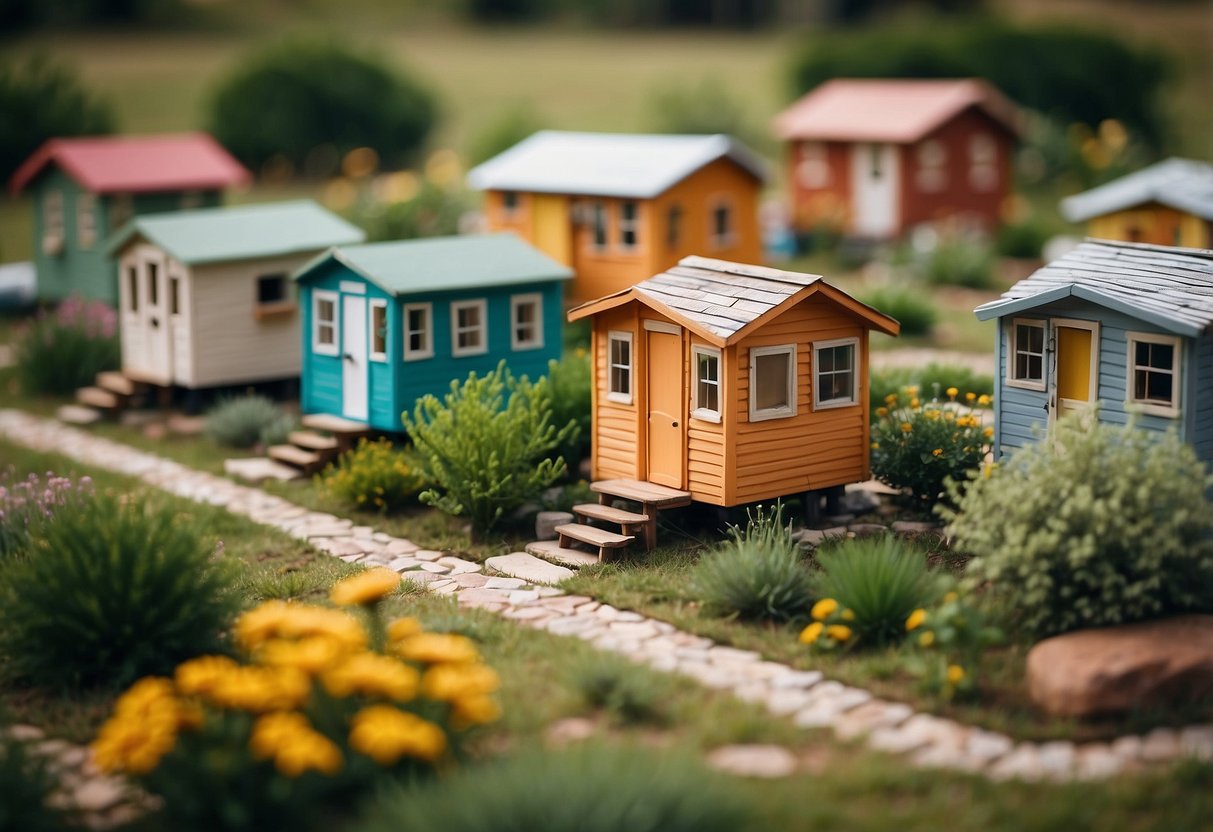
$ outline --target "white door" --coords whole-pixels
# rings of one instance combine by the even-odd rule
[[[366,322],[366,297],[350,295],[342,295],[343,414],[347,418],[359,421],[366,421],[368,417],[368,362]]]
[[[156,384],[173,384],[172,347],[167,309],[165,263],[158,251],[152,250],[125,263],[120,278],[123,282],[121,295],[123,306],[123,369],[138,379]]]
[[[875,237],[887,237],[896,234],[898,217],[899,175],[899,163],[896,146],[889,144],[854,144],[852,151],[852,185],[854,220],[854,231],[857,235]]]

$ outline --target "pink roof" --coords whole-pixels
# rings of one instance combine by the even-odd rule
[[[1015,105],[993,87],[979,79],[932,80],[868,79],[833,79],[812,90],[778,115],[774,122],[776,134],[784,140],[871,141],[902,143],[914,142],[968,108],[976,106],[1015,135],[1019,132],[1019,115]]]
[[[215,189],[246,183],[251,179],[249,172],[212,137],[204,132],[142,136],[60,138],[48,140],[16,170],[10,181],[10,190],[14,195],[22,190],[52,161],[88,190],[97,193],[122,192],[141,193],[162,191]]]

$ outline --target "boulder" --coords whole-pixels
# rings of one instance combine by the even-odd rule
[[[1147,622],[1079,631],[1046,639],[1033,647],[1027,656],[1027,681],[1030,698],[1039,708],[1053,715],[1079,717],[1114,714],[1142,708],[1156,708],[1193,701],[1213,696],[1213,615],[1194,614]]]

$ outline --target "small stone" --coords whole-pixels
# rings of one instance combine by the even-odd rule
[[[85,426],[93,424],[102,420],[103,416],[102,412],[94,408],[81,405],[68,404],[60,407],[56,412],[56,418],[60,421],[68,424]]]
[[[883,536],[889,532],[888,527],[881,524],[873,523],[853,523],[848,527],[849,531],[858,538]]]
[[[516,606],[533,604],[539,600],[539,593],[535,590],[514,590],[509,593],[508,598],[509,603]]]
[[[1068,779],[1072,772],[1075,759],[1075,748],[1072,742],[1065,741],[1056,741],[1040,744],[1037,749],[1038,760],[1042,773],[1051,779],[1058,780]]]
[[[411,553],[411,556],[423,561],[430,562],[435,562],[445,555],[442,551],[417,549]]]
[[[1029,781],[1040,780],[1043,773],[1036,746],[1031,743],[1020,743],[1009,753],[993,764],[988,771],[990,777],[996,780],[1020,779]]]
[[[769,688],[761,682],[747,681],[733,688],[732,693],[735,697],[743,701],[757,704],[764,702],[769,693]]]
[[[555,614],[540,607],[529,606],[527,607],[512,607],[504,611],[503,616],[514,620],[527,621],[534,621],[554,617]]]
[[[107,777],[98,777],[87,780],[80,788],[75,791],[72,801],[77,808],[86,812],[101,812],[114,806],[122,801],[125,793],[121,781]]]
[[[1213,724],[1189,726],[1181,730],[1179,741],[1181,753],[1206,762],[1213,761]]]
[[[423,562],[414,558],[401,556],[403,557],[396,557],[387,564],[388,568],[398,572],[401,572],[413,569],[419,566]]]
[[[336,556],[357,555],[366,555],[365,547],[351,540],[338,538],[324,541],[312,541],[315,546],[320,549]]]
[[[478,563],[464,559],[452,556],[445,556],[439,558],[435,563],[449,567],[451,575],[479,572],[482,571],[482,566]]]
[[[498,572],[536,584],[554,584],[573,576],[573,572],[568,568],[549,563],[524,552],[518,552],[506,555],[490,557],[485,564]]]
[[[510,590],[523,588],[527,585],[525,581],[517,578],[499,577],[488,577],[484,585],[485,589],[503,589]]]
[[[547,730],[545,735],[548,742],[557,747],[584,740],[593,736],[596,731],[596,725],[592,720],[580,717],[572,717],[559,720],[551,725]]]
[[[947,769],[961,771],[976,771],[982,767],[983,762],[979,759],[968,756],[956,745],[928,745],[919,748],[911,754],[910,759],[917,766],[924,768]]]
[[[401,574],[402,579],[425,586],[434,582],[448,580],[444,575],[417,570],[415,571],[408,571]]]
[[[557,539],[558,534],[555,530],[557,526],[569,524],[575,522],[574,514],[563,511],[541,511],[536,515],[535,526],[535,535],[538,540],[545,541]]]
[[[547,626],[548,631],[557,635],[573,635],[601,625],[591,617],[561,617],[553,620]]]
[[[759,661],[762,657],[756,651],[744,650],[721,645],[716,645],[709,650],[709,658],[714,663],[746,663]]]
[[[869,747],[875,750],[893,753],[906,753],[923,747],[929,743],[928,738],[919,733],[901,727],[893,728],[875,728],[868,736],[867,742]]]
[[[805,548],[814,548],[820,545],[825,541],[831,539],[845,539],[847,536],[847,528],[840,526],[824,529],[806,529],[801,532],[798,539],[801,546]]]
[[[446,574],[450,571],[448,567],[437,563],[429,562],[422,562],[419,567],[420,570],[431,573],[438,574]]]
[[[805,691],[796,689],[778,689],[770,692],[766,700],[767,707],[773,713],[779,715],[785,715],[793,713],[809,705],[810,698]]]
[[[644,616],[639,613],[625,610],[626,611],[617,611],[613,619],[614,622],[631,623],[638,623],[646,620]]]
[[[1078,748],[1074,769],[1076,778],[1083,780],[1103,780],[1120,774],[1125,769],[1125,760],[1117,754],[1107,744],[1094,744]]]
[[[636,622],[615,620],[609,623],[608,627],[611,632],[622,637],[640,640],[644,640],[656,637],[658,633],[656,629],[651,623],[644,621]]]
[[[417,552],[419,547],[407,540],[399,539],[393,539],[386,542],[385,552],[389,554],[402,556],[411,555]]]
[[[823,680],[823,674],[818,671],[791,671],[772,677],[771,686],[776,689],[805,689],[813,687]]]
[[[430,589],[440,595],[452,595],[458,593],[462,588],[453,580],[448,579],[434,582],[429,585]]]
[[[909,536],[937,532],[942,528],[939,523],[924,521],[916,521],[898,520],[893,522],[892,529],[897,534]]]
[[[44,733],[38,728],[32,725],[20,724],[15,724],[6,729],[5,733],[14,740],[21,742],[29,742],[39,740],[44,737]]]
[[[990,762],[1010,752],[1014,746],[1013,742],[1008,736],[976,728],[969,733],[966,744],[966,752],[969,756]]]
[[[1143,737],[1141,752],[1142,759],[1150,762],[1170,760],[1178,755],[1179,749],[1179,738],[1177,732],[1168,728],[1156,728]]]
[[[459,594],[458,598],[460,606],[475,607],[484,607],[490,604],[505,604],[508,600],[508,592],[491,589],[487,587],[466,589]]]
[[[453,574],[452,579],[460,588],[479,588],[485,586],[489,579],[482,573],[464,573],[460,574]]]
[[[842,715],[835,726],[835,733],[841,740],[848,740],[869,734],[876,728],[897,726],[915,713],[908,705],[872,700]]]
[[[1112,752],[1127,762],[1135,762],[1141,759],[1143,742],[1141,737],[1136,735],[1128,735],[1119,737],[1112,741],[1111,748]]]
[[[796,758],[791,752],[781,746],[771,745],[732,745],[715,749],[707,757],[708,766],[735,776],[772,779],[790,776],[796,769]]]

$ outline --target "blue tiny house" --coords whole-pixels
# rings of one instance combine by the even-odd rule
[[[427,394],[443,395],[452,380],[489,372],[504,358],[513,374],[536,378],[546,373],[548,361],[561,356],[563,337],[563,286],[573,272],[509,233],[438,238],[335,247],[303,267],[294,275],[303,312],[301,402],[304,414],[331,414],[384,431],[401,431],[401,412],[412,410],[417,399]]]
[[[1030,442],[1058,416],[1098,403],[1100,421],[1122,424],[1134,413],[1138,427],[1153,431],[1176,430],[1181,438],[1194,446],[1201,459],[1213,462],[1213,251],[1090,239],[1016,284],[1000,298],[974,310],[980,320],[997,319],[996,362],[996,452],[999,457]]]

